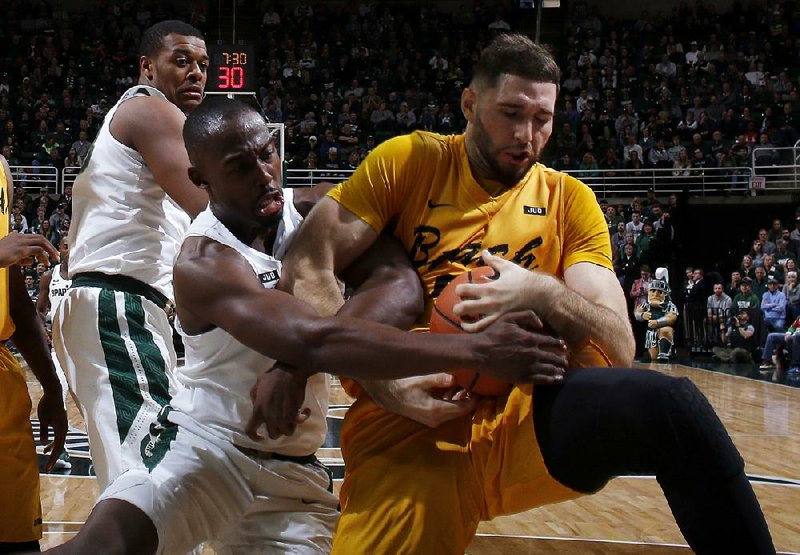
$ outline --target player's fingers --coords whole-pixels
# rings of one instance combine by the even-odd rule
[[[512,263],[500,257],[491,254],[488,250],[484,249],[481,254],[484,263],[492,268],[498,273],[502,273],[503,268],[507,267],[507,266],[512,264]]]
[[[256,441],[260,441],[265,438],[259,434],[258,434],[257,430],[263,421],[257,409],[254,407],[250,417],[246,425],[245,430],[247,436]]]
[[[546,377],[564,376],[565,371],[564,367],[554,364],[550,364],[542,362],[539,362],[530,366],[530,374],[523,378],[527,381],[532,378],[537,379],[541,376]]]
[[[530,383],[534,385],[562,385],[564,378],[563,374],[549,375],[535,374],[537,375],[532,375]]]
[[[531,310],[522,310],[509,313],[504,315],[503,319],[509,322],[512,322],[525,329],[532,330],[538,330],[544,327],[541,320],[535,312]]]
[[[461,326],[464,331],[471,333],[478,332],[484,329],[499,319],[501,315],[500,313],[493,313],[491,314],[485,315],[473,321],[469,322],[462,321]]]
[[[430,421],[426,424],[430,427],[436,427],[451,420],[465,416],[473,412],[477,405],[477,398],[468,397],[464,399],[456,401],[451,401],[433,400],[430,413]]]
[[[470,294],[469,290],[464,291],[463,294],[458,289],[462,287],[475,287],[472,285],[461,284],[456,289],[456,293],[462,300],[458,301],[453,307],[453,313],[458,316],[467,315],[478,315],[491,312],[496,312],[498,307],[497,303],[478,298],[478,294]]]
[[[419,385],[425,389],[446,389],[451,388],[456,385],[455,378],[451,375],[447,373],[438,373],[419,377]]]

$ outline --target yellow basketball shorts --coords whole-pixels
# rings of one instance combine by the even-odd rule
[[[40,500],[39,472],[32,427],[30,423],[31,404],[24,373],[16,359],[4,345],[0,345],[0,524],[0,542],[30,542],[39,540],[42,536],[42,514]]]
[[[347,474],[341,492],[342,513],[334,538],[333,554],[462,554],[474,535],[480,521],[578,497],[579,493],[559,484],[547,471],[536,438],[533,421],[532,386],[518,386],[505,398],[483,399],[473,416],[454,420],[434,429],[382,410],[366,396],[362,396],[347,413],[341,436]]]

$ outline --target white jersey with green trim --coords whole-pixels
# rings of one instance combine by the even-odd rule
[[[292,456],[311,455],[323,444],[326,432],[326,417],[328,402],[328,380],[325,374],[316,374],[308,380],[303,407],[310,410],[310,418],[298,427],[293,435],[273,440],[254,441],[245,434],[244,428],[252,412],[252,404],[249,393],[259,376],[273,365],[275,361],[249,348],[219,327],[197,335],[187,334],[176,319],[176,327],[183,338],[185,346],[185,365],[177,370],[178,379],[183,386],[170,403],[174,408],[190,417],[202,426],[242,447]],[[201,213],[191,225],[186,237],[198,236],[210,238],[237,251],[248,263],[264,288],[271,289],[277,285],[282,265],[280,260],[302,219],[294,206],[292,189],[284,189],[284,211],[273,249],[275,257],[256,250],[240,241],[215,217],[210,208]],[[263,428],[259,433],[266,437],[266,432]]]
[[[167,100],[163,94],[152,86],[136,85],[126,91],[115,105],[109,110],[73,187],[73,216],[70,234],[70,279],[79,273],[94,272],[132,277],[153,287],[166,296],[172,298],[172,265],[190,221],[189,216],[171,199],[157,182],[139,152],[119,142],[110,132],[110,124],[116,111],[122,103],[136,96],[152,96]]]

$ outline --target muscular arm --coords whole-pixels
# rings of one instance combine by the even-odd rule
[[[348,265],[379,237],[371,227],[332,199],[324,198],[312,212],[302,227],[290,253],[285,261],[281,282],[287,290],[307,301],[323,315],[335,314],[342,306],[342,298],[334,272]],[[446,400],[433,393],[453,387],[455,383],[450,375],[440,374],[394,380],[359,378],[359,383],[381,407],[429,426],[434,426],[472,411],[475,399]],[[369,292],[362,291],[341,309],[343,314],[399,325],[390,320],[391,314],[385,313],[397,299],[374,290]]]
[[[500,273],[500,278],[493,282],[460,285],[456,291],[464,300],[453,307],[456,314],[482,314],[484,318],[473,324],[462,325],[469,331],[475,331],[507,310],[531,309],[564,340],[573,351],[581,349],[591,341],[600,348],[613,366],[628,366],[632,362],[635,346],[627,314],[627,308],[622,290],[614,274],[605,268],[586,262],[576,263],[565,270],[563,282],[552,275],[528,270],[486,252],[483,259]]]
[[[52,468],[56,460],[62,454],[67,432],[67,419],[62,400],[62,389],[53,364],[44,327],[26,290],[19,267],[13,265],[9,270],[9,296],[11,317],[15,325],[16,329],[11,339],[42,386],[43,394],[38,406],[38,415],[40,422],[40,438],[43,443],[48,440],[50,427],[54,430],[54,444],[47,465],[48,469]]]
[[[312,307],[295,297],[274,289],[264,289],[246,261],[232,249],[205,238],[190,238],[184,244],[184,249],[175,266],[174,279],[179,316],[187,331],[195,333],[218,326],[252,349],[286,364],[312,372],[326,372],[357,377],[387,378],[434,373],[443,369],[474,368],[512,381],[538,382],[560,374],[565,360],[547,349],[558,350],[558,343],[524,331],[523,327],[534,327],[532,316],[519,313],[484,334],[469,334],[450,336],[406,333],[391,327],[348,317],[320,317]]]
[[[185,211],[193,218],[205,208],[208,202],[207,194],[192,183],[187,174],[190,163],[183,141],[182,132],[185,117],[176,106],[160,98],[143,96],[133,98],[122,103],[115,113],[110,128],[112,135],[120,142],[139,152],[152,172],[155,179],[168,195]]]
[[[36,302],[36,310],[43,322],[46,322],[48,312],[50,308],[49,293],[49,286],[52,279],[52,269],[41,276],[39,292]]]
[[[322,315],[333,315],[342,307],[343,299],[336,278],[337,273],[348,267],[376,241],[379,234],[363,221],[331,198],[323,198],[311,213],[301,228],[289,253],[285,259],[281,281],[283,289],[311,304]]]

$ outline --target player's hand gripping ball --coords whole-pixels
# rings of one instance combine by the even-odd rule
[[[481,266],[464,272],[451,281],[442,291],[435,303],[431,315],[429,328],[431,333],[466,333],[461,327],[462,319],[453,313],[453,308],[461,299],[456,295],[455,290],[460,283],[479,283],[489,280],[497,279],[500,275],[494,269],[488,266]],[[459,370],[452,373],[459,385],[469,392],[484,396],[501,396],[506,394],[510,391],[512,384],[472,370]],[[469,321],[465,316],[464,321]]]

